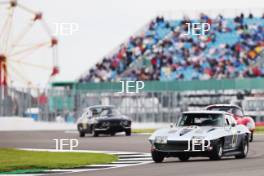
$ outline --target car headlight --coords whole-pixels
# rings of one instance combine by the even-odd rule
[[[155,143],[166,144],[167,142],[167,136],[156,136],[155,139]]]
[[[129,125],[129,121],[125,120],[126,121],[122,121],[120,122],[122,126],[128,126]]]

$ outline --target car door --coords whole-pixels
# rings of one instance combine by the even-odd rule
[[[237,136],[237,140],[236,147],[238,148],[240,143],[241,143],[242,140],[244,140],[244,133],[240,130],[242,129],[239,129],[237,125],[247,125],[244,122],[244,111],[243,113],[242,109],[238,108],[237,107],[235,113],[236,117],[236,120],[233,116],[232,119],[237,123],[236,128]]]
[[[237,122],[236,121],[232,115],[227,115],[227,119],[229,120],[230,124],[231,128],[230,126],[231,138],[230,149],[235,149],[237,148],[239,143],[238,144],[238,140],[239,142],[238,137]],[[232,124],[235,124],[233,127]]]
[[[225,122],[224,129],[226,133],[224,142],[224,146],[223,146],[225,150],[227,150],[231,149],[232,140],[233,134],[232,136],[231,125],[230,119],[226,116],[228,115],[225,115]]]

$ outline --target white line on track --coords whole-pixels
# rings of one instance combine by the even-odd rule
[[[75,152],[96,153],[101,153],[112,154],[117,155],[119,159],[113,163],[105,164],[89,165],[85,167],[87,168],[71,169],[57,169],[47,170],[47,172],[52,172],[58,174],[59,174],[82,172],[111,169],[116,168],[126,167],[139,165],[148,164],[153,162],[149,153],[133,152],[112,151],[106,151],[86,150],[71,150],[73,151],[67,150],[60,151],[53,149],[43,149],[23,148],[17,148],[21,150],[34,151],[38,151],[59,152]],[[48,175],[48,173],[42,174],[44,173],[40,174],[21,174],[21,176],[33,176]]]
[[[264,133],[255,133],[257,134],[253,134],[259,136],[264,136]]]
[[[76,130],[67,130],[65,131],[64,132],[64,133],[69,134],[76,134],[80,133]]]

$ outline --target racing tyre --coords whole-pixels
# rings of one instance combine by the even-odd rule
[[[220,140],[217,145],[215,145],[211,154],[210,159],[213,160],[220,160],[222,158],[223,152],[223,144]]]
[[[98,137],[99,133],[97,132],[93,129],[92,130],[92,136],[94,137]]]
[[[240,147],[239,148],[239,152],[240,150],[241,154],[235,156],[236,159],[239,159],[246,158],[249,150],[249,143],[247,137],[246,139],[242,141]]]
[[[254,132],[251,132],[249,142],[253,142],[253,135],[254,137],[253,133]]]
[[[182,162],[187,161],[188,161],[190,157],[186,155],[182,155],[178,157],[180,161],[184,161]]]
[[[132,129],[128,130],[124,133],[126,133],[126,136],[131,136],[131,130]]]
[[[114,136],[115,136],[115,133],[112,133],[109,135]]]
[[[79,137],[85,137],[85,132],[83,132],[79,131]]]
[[[152,151],[151,153],[153,161],[157,163],[161,163],[164,159],[164,155],[160,152],[156,151]]]

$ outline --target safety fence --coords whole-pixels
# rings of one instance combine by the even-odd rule
[[[211,90],[251,90],[256,89],[260,90],[264,89],[264,78],[244,78],[242,79],[236,79],[230,80],[232,79],[210,80],[203,80],[181,81],[169,81],[165,82],[159,81],[144,81],[144,89],[141,91],[147,92],[151,92],[151,91],[155,92],[172,91],[188,91]],[[122,89],[122,85],[120,82],[116,82],[88,83],[65,82],[64,82],[54,82],[52,87],[61,87],[68,88],[72,90],[83,90],[101,92],[120,92]]]
[[[31,117],[36,120],[50,121],[54,120],[56,115],[55,113],[50,111],[50,105],[48,101],[49,96],[47,91],[42,89],[30,88],[22,88],[4,87],[0,87],[0,117],[11,117],[15,116],[24,117]]]
[[[85,84],[67,83],[54,83],[52,88],[44,90],[40,89],[23,89],[0,87],[0,116],[18,116],[31,117],[36,120],[51,121],[62,119],[66,121],[73,122],[79,117],[84,109],[90,106],[100,104],[108,105],[109,104],[115,105],[122,113],[127,115],[135,121],[140,122],[175,122],[182,112],[188,110],[195,110],[202,109],[209,104],[224,103],[231,103],[238,104],[242,106],[252,114],[257,121],[264,121],[264,113],[257,113],[264,111],[264,82],[262,78],[257,79],[229,80],[190,81],[158,82],[145,82],[145,87],[138,93],[118,93],[121,89],[121,83],[102,83],[98,84],[94,83]],[[250,102],[246,100],[250,98]]]

